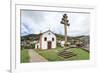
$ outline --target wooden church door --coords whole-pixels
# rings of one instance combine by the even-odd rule
[[[48,49],[49,49],[53,48],[51,47],[52,45],[50,44],[52,44],[50,40],[48,43]]]

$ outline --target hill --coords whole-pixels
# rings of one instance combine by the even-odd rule
[[[83,36],[73,36],[75,37],[71,36],[67,36],[68,41],[70,42],[72,40],[78,40],[82,41],[89,42],[89,36],[81,35]],[[30,35],[21,36],[21,41],[28,40],[35,40],[39,38],[40,36],[40,34],[28,34]],[[57,40],[64,40],[64,35],[58,34],[56,34]]]

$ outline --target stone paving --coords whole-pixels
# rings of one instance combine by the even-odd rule
[[[46,62],[47,60],[43,57],[37,53],[37,52],[32,49],[29,49],[28,51],[30,58],[30,60],[28,61],[33,62]]]

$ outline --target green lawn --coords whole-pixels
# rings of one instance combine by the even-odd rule
[[[78,55],[67,59],[65,60],[88,60],[90,56],[88,55],[90,55],[89,52],[86,51],[80,48],[72,48],[74,49],[69,49],[69,51],[71,51],[76,54]]]
[[[21,63],[25,63],[29,62],[29,58],[28,49],[22,49],[21,52]]]
[[[46,50],[36,50],[36,49],[34,50],[38,52],[38,53],[49,61],[63,61],[65,59],[59,56],[58,55],[57,53],[62,50],[64,49],[60,47],[57,48]]]
[[[71,60],[88,60],[89,58],[89,52],[86,51],[80,48],[72,48],[67,51],[70,51],[78,55],[65,59],[67,58],[64,58],[58,55],[58,52],[62,51],[64,49],[60,47],[56,47],[58,48],[47,50],[36,50],[38,53],[49,61],[58,61]]]
[[[65,59],[63,58],[59,56],[58,56],[56,52],[52,51],[48,50],[50,51],[38,51],[38,53],[44,57],[49,61],[60,61]]]

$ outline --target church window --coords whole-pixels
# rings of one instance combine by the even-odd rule
[[[54,38],[52,38],[52,41],[54,41]]]
[[[50,31],[48,34],[50,35]]]
[[[45,36],[44,41],[47,41],[47,37],[46,38]]]

